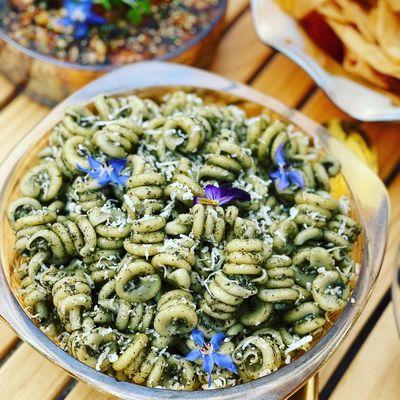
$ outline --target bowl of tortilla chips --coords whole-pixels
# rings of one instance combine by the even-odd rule
[[[393,121],[400,120],[400,0],[252,0],[253,14],[257,32],[262,41],[280,51],[289,57],[304,69],[326,93],[337,106],[353,117],[365,121]]]

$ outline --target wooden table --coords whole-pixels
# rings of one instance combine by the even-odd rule
[[[362,316],[339,349],[319,373],[320,398],[334,400],[389,400],[400,399],[400,346],[395,324],[389,290],[395,265],[399,262],[398,251],[400,232],[400,124],[369,123],[364,126],[378,154],[380,175],[387,185],[392,203],[392,215],[387,252],[380,276],[371,298]],[[332,117],[350,118],[335,107],[306,74],[287,58],[260,43],[253,28],[248,0],[229,0],[228,25],[210,70],[238,81],[246,83],[265,93],[273,96],[290,106],[300,109],[310,117],[322,122]],[[4,323],[0,322],[0,399],[14,400],[90,400],[105,400],[110,398],[73,379],[61,369],[53,365],[26,344],[22,343]],[[0,159],[2,160],[12,148],[49,110],[26,96],[22,87],[16,88],[0,76]]]

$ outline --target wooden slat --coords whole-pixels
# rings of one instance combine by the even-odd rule
[[[112,397],[97,391],[86,385],[82,383],[78,383],[68,395],[65,399],[66,400],[116,400],[116,398]]]
[[[371,141],[377,147],[380,175],[382,178],[386,178],[394,168],[400,161],[400,124],[365,123],[361,126],[366,130]],[[303,112],[311,118],[322,123],[333,117],[336,117],[349,120],[349,116],[345,114],[335,106],[321,90],[318,90],[306,103],[302,109]]]
[[[223,38],[216,52],[215,58],[210,67],[210,70],[235,80],[245,82],[252,78],[257,70],[262,67],[263,64],[272,53],[271,49],[260,42],[254,29],[253,23],[250,10],[244,13],[227,32]]]
[[[334,400],[352,399],[357,400],[396,400],[400,399],[400,383],[399,379],[400,363],[400,345],[391,304],[389,304],[382,316],[368,337],[365,343],[358,353],[329,399]]]
[[[302,112],[303,112],[311,118],[320,123],[325,122],[328,118],[335,117],[348,120],[351,119],[348,115],[343,112],[336,107],[321,90],[317,90],[302,108]]]
[[[384,179],[388,177],[393,170],[400,161],[400,123],[369,123],[363,125],[369,136],[371,141],[376,147],[380,158],[378,159],[380,176]]]
[[[232,23],[249,5],[249,0],[229,0],[226,15],[226,20],[228,24]]]
[[[390,286],[393,278],[393,269],[397,262],[398,248],[400,233],[400,176],[399,174],[390,187],[389,192],[392,207],[391,214],[391,221],[387,249],[381,272],[371,296],[360,318],[348,334],[345,340],[334,355],[322,369],[320,375],[320,389],[322,389],[336,369],[344,355],[349,348],[369,317],[375,309]]]
[[[259,90],[276,98],[291,107],[296,107],[299,103],[310,91],[314,87],[314,83],[310,77],[292,61],[282,54],[277,54],[260,72],[252,82],[252,86]]]
[[[10,328],[2,321],[1,320],[0,327],[0,360],[15,346],[18,340],[18,338]]]
[[[0,387],[1,399],[30,400],[53,400],[68,382],[70,378],[62,369],[49,362],[41,355],[26,344],[22,344],[0,368]]]
[[[0,161],[2,161],[5,157],[18,142],[38,121],[44,117],[48,111],[46,107],[38,104],[30,99],[25,95],[21,95],[4,108],[0,114]]]
[[[0,161],[1,163],[11,150],[26,133],[48,112],[47,108],[36,103],[31,100],[26,96],[22,95],[17,98],[4,108],[0,114],[0,124],[1,128],[0,135]],[[1,358],[17,341],[16,335],[2,322],[0,322],[0,354]]]

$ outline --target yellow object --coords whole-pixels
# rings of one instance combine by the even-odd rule
[[[326,126],[329,132],[336,138],[346,144],[347,147],[354,152],[356,156],[371,168],[374,172],[378,173],[378,162],[376,148],[370,144],[367,136],[362,128],[358,123],[350,121],[342,121],[336,118],[333,118],[327,122]]]

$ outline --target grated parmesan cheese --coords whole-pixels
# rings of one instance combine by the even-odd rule
[[[308,335],[303,337],[297,341],[289,345],[285,351],[285,354],[287,354],[301,348],[309,343],[313,340],[313,337],[310,335]]]
[[[110,351],[110,348],[108,347],[107,346],[101,354],[100,354],[96,363],[95,368],[98,372],[99,371],[101,370],[101,366],[105,360],[106,360],[108,355]]]

